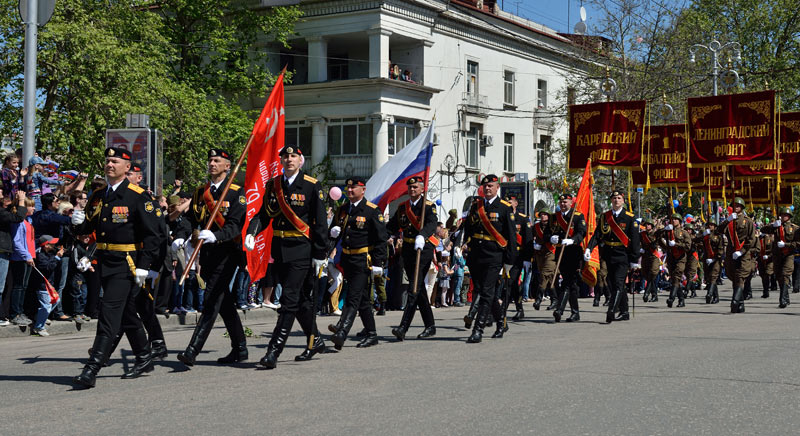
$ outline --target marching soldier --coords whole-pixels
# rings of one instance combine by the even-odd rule
[[[282,287],[278,317],[265,355],[259,363],[268,369],[274,369],[283,350],[296,318],[307,339],[304,352],[295,357],[295,361],[308,361],[316,354],[325,351],[325,345],[316,326],[316,280],[326,268],[326,250],[328,242],[326,208],[324,202],[325,194],[320,183],[302,170],[303,154],[300,148],[293,145],[287,145],[278,152],[284,173],[266,182],[263,206],[249,225],[244,243],[245,249],[252,251],[256,245],[256,236],[272,222],[273,234],[271,246],[271,255],[274,261],[272,266],[277,273],[277,281]]]
[[[122,378],[136,378],[144,373],[152,371],[151,348],[141,321],[136,312],[136,299],[158,254],[159,232],[155,211],[157,207],[143,189],[129,183],[125,175],[130,168],[131,154],[126,148],[106,148],[105,172],[108,185],[107,189],[95,191],[88,200],[88,210],[75,210],[71,218],[75,234],[88,234],[95,232],[97,236],[97,254],[100,278],[104,292],[96,335],[89,358],[80,375],[74,378],[73,382],[85,388],[94,388],[97,374],[109,358],[115,337],[121,328],[127,336],[136,359],[135,366]]]
[[[733,212],[727,216],[726,223],[717,229],[718,234],[726,236],[726,253],[725,268],[726,274],[733,283],[733,295],[731,303],[731,313],[741,313],[745,312],[744,301],[745,281],[749,278],[755,268],[755,264],[752,254],[756,242],[754,222],[745,214],[745,204],[742,198],[736,197],[732,203]]]
[[[659,253],[658,241],[653,221],[649,219],[643,221],[644,228],[640,228],[640,243],[641,263],[643,276],[647,283],[643,298],[643,302],[658,302],[658,285],[657,280],[661,265],[661,261]]]
[[[410,283],[418,276],[416,289],[410,289],[400,324],[397,328],[392,329],[392,333],[399,341],[403,341],[418,307],[420,312],[425,328],[416,338],[424,338],[433,337],[436,333],[435,322],[425,288],[424,277],[430,266],[434,253],[435,248],[440,244],[435,235],[438,219],[434,203],[427,201],[423,207],[422,195],[424,188],[424,178],[412,177],[407,180],[407,186],[409,199],[400,205],[395,213],[387,223],[387,228],[390,234],[395,235],[402,232],[403,241],[401,254],[404,270]],[[417,270],[417,262],[419,252],[419,264]]]
[[[559,271],[562,277],[560,292],[559,304],[552,313],[556,322],[560,322],[568,301],[571,309],[571,315],[566,321],[571,322],[580,320],[578,301],[579,286],[578,282],[583,260],[581,245],[587,230],[585,218],[581,213],[573,209],[573,196],[569,194],[561,194],[559,202],[560,211],[555,214],[551,224],[551,236],[550,243],[558,245],[556,257],[562,256]]]
[[[176,357],[188,367],[193,366],[211,331],[218,314],[222,317],[231,341],[231,350],[229,354],[216,360],[220,363],[234,363],[248,360],[248,352],[243,327],[236,309],[236,296],[229,291],[229,286],[238,267],[244,267],[244,262],[241,243],[241,234],[245,211],[246,199],[240,186],[231,184],[225,198],[220,198],[228,179],[228,173],[231,163],[229,153],[225,150],[213,148],[208,151],[208,167],[209,181],[196,189],[193,195],[188,213],[189,228],[195,231],[205,227],[217,202],[222,202],[219,214],[215,218],[209,230],[199,230],[197,238],[204,241],[199,256],[200,276],[206,284],[205,300],[202,313],[187,348]],[[172,248],[177,250],[192,234],[184,227],[175,237]]]
[[[616,190],[611,193],[610,198],[612,208],[601,216],[599,232],[595,232],[587,245],[584,255],[584,260],[588,262],[592,249],[596,246],[600,245],[600,257],[606,260],[608,271],[607,282],[610,288],[611,300],[607,311],[606,322],[629,320],[628,305],[628,299],[625,287],[625,281],[630,271],[640,268],[638,261],[640,255],[639,226],[632,213],[624,209],[624,197],[621,192]],[[620,312],[620,317],[614,318],[618,308]]]
[[[535,310],[539,310],[543,299],[546,293],[550,291],[550,287],[555,271],[555,266],[556,262],[555,255],[556,248],[550,241],[551,232],[550,219],[551,214],[544,205],[535,211],[539,219],[533,226],[532,229],[534,256],[536,267],[539,273],[539,279],[537,287],[535,291],[535,299],[533,306]],[[548,310],[552,310],[555,306],[556,299],[552,298],[551,306]]]
[[[776,241],[773,250],[774,268],[780,290],[779,303],[779,308],[784,308],[790,304],[789,297],[789,279],[795,273],[794,253],[800,246],[800,232],[798,226],[790,222],[792,215],[791,208],[785,207],[780,210],[780,218],[770,225],[762,229],[774,235]]]
[[[690,248],[687,253],[687,262],[685,270],[686,282],[686,286],[683,293],[686,298],[695,298],[696,294],[694,277],[697,275],[699,263],[699,256],[697,246],[695,243],[695,236],[694,227],[690,224],[685,224],[684,229],[689,235],[690,241]]]
[[[515,237],[517,244],[517,255],[514,265],[511,270],[509,279],[510,289],[505,289],[504,294],[504,307],[503,314],[505,319],[507,308],[512,300],[515,305],[516,312],[512,320],[517,321],[524,317],[524,311],[522,303],[522,294],[519,279],[523,270],[530,271],[533,252],[533,248],[532,225],[528,216],[517,211],[518,203],[517,195],[507,195],[505,199],[512,207],[512,220],[515,224]]]
[[[339,207],[331,224],[330,233],[331,238],[341,237],[342,245],[342,254],[340,264],[342,265],[344,278],[349,284],[346,301],[339,321],[336,326],[330,325],[329,328],[333,333],[331,340],[337,350],[341,349],[352,326],[357,312],[364,325],[365,335],[357,347],[364,348],[379,344],[370,299],[371,286],[370,275],[377,276],[382,274],[387,255],[386,243],[388,236],[383,215],[376,205],[364,199],[366,181],[361,177],[352,177],[346,181],[346,192],[348,202]]]
[[[656,233],[660,243],[667,254],[667,268],[669,272],[671,288],[669,297],[667,300],[667,306],[671,308],[676,298],[679,300],[677,307],[685,307],[684,293],[681,290],[681,284],[687,262],[689,255],[687,254],[691,247],[691,238],[688,232],[681,227],[682,217],[679,213],[673,213],[670,218],[670,222],[662,229]]]
[[[504,323],[501,306],[496,294],[498,277],[501,272],[506,280],[509,276],[517,255],[515,226],[511,214],[511,205],[500,198],[498,194],[499,186],[497,175],[490,174],[484,177],[481,182],[484,196],[474,199],[466,218],[465,231],[469,249],[468,264],[474,288],[473,294],[478,296],[478,312],[472,333],[467,340],[468,343],[481,343],[484,326],[488,323],[491,310],[498,324],[495,336],[502,337]]]
[[[707,294],[705,298],[707,304],[715,304],[719,302],[719,295],[717,282],[720,276],[723,260],[725,256],[725,242],[723,237],[716,232],[717,224],[712,221],[708,221],[702,239],[702,249],[704,261],[704,275],[707,287]]]
[[[769,298],[769,292],[772,284],[775,280],[773,264],[773,245],[775,241],[775,237],[769,233],[770,226],[764,226],[758,237],[758,241],[755,250],[757,254],[757,268],[762,281],[763,290],[762,291],[762,298]]]

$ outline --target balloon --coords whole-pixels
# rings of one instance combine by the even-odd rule
[[[723,207],[719,206],[721,207],[718,207],[718,211],[719,213],[723,213]]]
[[[790,208],[791,211],[794,211],[795,208],[794,205],[791,205]]]
[[[438,198],[435,202],[437,206],[441,206],[442,205],[442,201],[439,199]]]
[[[334,200],[334,201],[338,201],[342,196],[342,192],[340,188],[336,186],[330,188],[329,193],[330,198]]]
[[[673,205],[674,207],[678,207],[680,204],[681,203],[677,200],[673,200]]]
[[[693,219],[694,218],[690,215],[687,215],[685,219],[686,223],[692,223]]]

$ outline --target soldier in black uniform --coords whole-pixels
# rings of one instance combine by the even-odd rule
[[[377,276],[382,274],[387,255],[387,245],[388,235],[383,215],[376,205],[364,199],[366,181],[361,177],[352,177],[346,181],[346,191],[348,202],[339,207],[331,224],[330,233],[331,238],[341,237],[342,253],[340,264],[343,268],[344,278],[348,285],[347,296],[340,319],[336,326],[330,325],[329,328],[333,333],[331,340],[337,350],[341,349],[352,326],[357,312],[362,320],[366,334],[356,347],[362,348],[377,345],[378,340],[372,308],[370,301],[371,284],[370,275]]]
[[[316,291],[316,281],[326,267],[327,221],[323,190],[320,183],[300,169],[302,164],[302,150],[294,145],[286,145],[279,153],[284,172],[266,183],[263,207],[250,223],[244,245],[247,250],[254,250],[256,243],[255,236],[272,222],[273,232],[271,251],[278,282],[283,288],[278,311],[278,319],[266,352],[260,363],[269,370],[275,368],[296,318],[307,338],[305,351],[294,359],[298,361],[308,361],[316,354],[325,350],[325,345],[317,329],[315,315]]]
[[[424,284],[424,277],[430,266],[435,248],[440,244],[435,235],[438,219],[435,206],[431,201],[425,202],[423,223],[422,195],[424,188],[424,178],[412,177],[407,180],[409,200],[401,204],[387,223],[388,233],[394,236],[402,232],[402,259],[404,269],[410,283],[414,281],[417,263],[417,253],[419,253],[419,272],[416,290],[409,289],[408,297],[400,324],[397,328],[392,329],[392,333],[399,341],[403,341],[417,309],[419,309],[425,328],[416,338],[424,338],[433,337],[436,333],[435,322]]]
[[[80,375],[73,379],[74,383],[87,388],[94,387],[97,373],[109,358],[115,337],[120,328],[126,333],[136,358],[135,366],[122,378],[135,378],[146,372],[152,371],[151,348],[141,321],[136,312],[135,300],[143,285],[158,253],[159,234],[155,211],[157,207],[141,188],[129,184],[125,174],[130,168],[131,153],[123,148],[108,148],[105,152],[106,157],[105,172],[109,187],[105,190],[95,191],[88,200],[88,210],[74,210],[72,217],[74,234],[89,234],[96,231],[99,273],[104,293],[97,330],[91,354]]]
[[[512,206],[512,220],[515,224],[515,237],[517,244],[517,254],[515,262],[511,270],[509,281],[510,289],[505,289],[503,309],[504,319],[511,301],[514,301],[516,312],[512,319],[517,322],[524,317],[524,312],[522,302],[522,295],[520,283],[520,276],[523,270],[530,272],[531,268],[531,261],[533,257],[533,241],[532,224],[529,217],[525,214],[517,212],[518,200],[516,194],[506,195],[505,200]]]
[[[563,255],[558,269],[562,277],[560,292],[559,304],[553,313],[555,322],[560,322],[568,301],[571,309],[571,315],[566,321],[571,322],[580,320],[578,301],[579,285],[578,281],[582,265],[583,256],[581,246],[587,230],[587,225],[583,214],[573,209],[573,196],[569,194],[561,194],[559,201],[560,209],[551,220],[551,243],[557,246],[556,259]],[[566,233],[569,227],[569,234]],[[571,219],[571,228],[569,225]]]
[[[616,190],[611,193],[610,198],[612,209],[604,213],[601,217],[598,230],[593,235],[584,253],[584,260],[588,261],[592,249],[596,246],[600,245],[600,257],[606,260],[608,272],[607,279],[611,293],[611,303],[608,307],[606,319],[607,324],[613,321],[629,320],[628,305],[628,299],[625,287],[626,278],[631,270],[640,268],[638,261],[640,254],[640,243],[639,226],[632,213],[624,210],[624,197],[622,193]],[[620,312],[619,317],[615,318],[617,308]]]
[[[229,152],[214,148],[208,151],[208,163],[209,181],[195,190],[188,213],[189,226],[192,230],[204,229],[217,202],[222,201],[219,214],[214,220],[209,230],[200,230],[196,238],[204,241],[199,254],[200,276],[206,284],[205,301],[201,316],[186,350],[178,354],[178,360],[190,367],[194,365],[195,361],[210,333],[218,314],[222,316],[231,341],[232,350],[227,356],[218,359],[218,363],[233,363],[247,360],[248,354],[243,327],[236,309],[236,296],[229,291],[229,285],[238,267],[244,267],[244,262],[241,241],[241,234],[245,211],[246,200],[242,188],[232,183],[225,197],[221,198],[222,192],[228,181],[228,172],[231,164]],[[181,246],[192,234],[184,229],[177,234],[173,245]]]
[[[498,276],[502,270],[504,278],[508,278],[517,255],[515,226],[511,214],[511,205],[498,197],[499,185],[497,175],[490,174],[484,177],[481,182],[485,195],[474,200],[468,213],[465,224],[465,237],[468,241],[469,254],[467,260],[473,284],[473,296],[478,295],[478,312],[471,336],[467,339],[468,343],[481,343],[484,326],[489,322],[490,309],[499,325],[495,337],[502,337],[504,322],[501,305],[496,294]]]

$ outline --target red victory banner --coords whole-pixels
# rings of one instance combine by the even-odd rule
[[[773,162],[776,158],[775,111],[775,91],[762,92],[693,98],[688,98],[689,130],[690,136],[688,144],[689,167],[701,167],[719,164],[732,165],[744,163],[752,164]]]
[[[800,177],[800,112],[791,112],[789,113],[781,113],[778,117],[778,165],[772,162],[748,165],[738,165],[734,167],[734,178],[739,179],[749,179],[776,178],[780,167],[780,178],[798,181]]]
[[[644,132],[646,101],[628,101],[624,102],[609,102],[569,106],[570,129],[569,133],[568,170],[581,170],[586,160],[591,160],[593,167],[617,169],[640,169]]]
[[[632,184],[639,186],[655,187],[672,186],[688,183],[690,177],[695,184],[703,179],[703,169],[696,168],[688,169],[686,165],[686,126],[682,124],[650,126],[645,137],[645,151],[642,162],[642,171],[632,171]]]

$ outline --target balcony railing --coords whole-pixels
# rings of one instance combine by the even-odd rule
[[[373,159],[372,155],[347,155],[343,156],[331,156],[332,168],[338,179],[343,180],[349,177],[356,176],[367,178],[371,177],[373,170]]]
[[[487,96],[468,92],[464,92],[462,95],[462,103],[465,107],[466,111],[469,113],[481,115],[488,115],[488,100]]]

